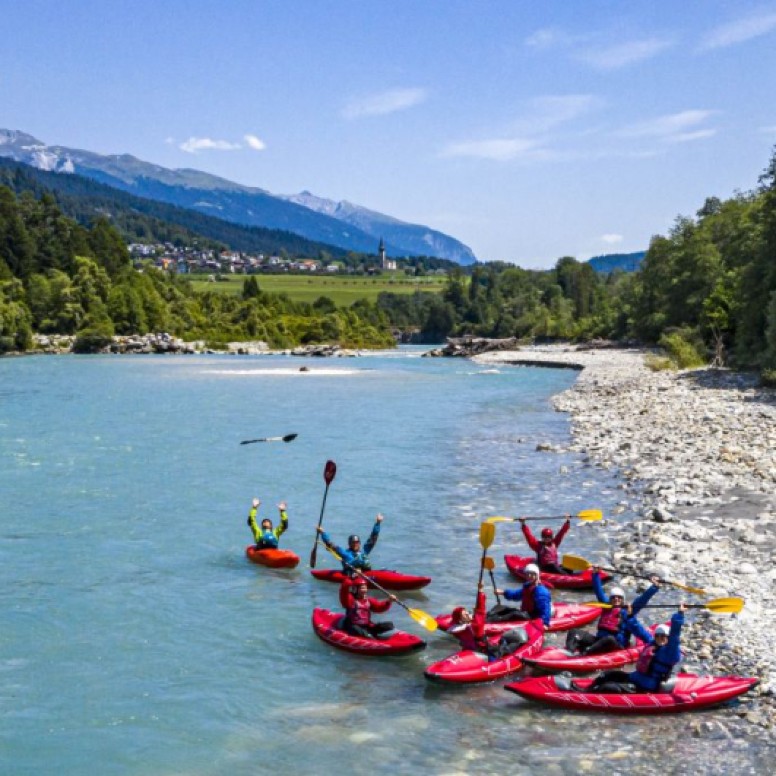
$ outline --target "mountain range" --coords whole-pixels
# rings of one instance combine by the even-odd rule
[[[476,263],[476,258],[471,249],[453,237],[421,225],[411,224],[345,201],[339,202],[317,197],[306,191],[290,196],[275,195],[263,189],[245,186],[195,169],[170,169],[141,160],[129,154],[107,155],[61,146],[49,146],[30,135],[17,130],[0,129],[0,156],[51,172],[80,175],[137,196],[178,206],[246,226],[285,230],[315,241],[362,253],[376,253],[379,240],[383,239],[388,256],[434,256],[451,260],[463,265]]]
[[[607,274],[619,270],[626,272],[634,272],[639,269],[641,263],[646,255],[646,251],[637,251],[639,252],[600,255],[591,258],[587,261],[597,273]]]

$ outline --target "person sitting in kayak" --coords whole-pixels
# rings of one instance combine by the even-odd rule
[[[278,506],[280,517],[280,522],[278,526],[273,528],[273,524],[270,519],[264,518],[261,522],[261,526],[258,525],[256,519],[257,512],[261,502],[258,498],[254,498],[247,522],[253,533],[255,542],[256,549],[277,549],[280,536],[288,529],[288,517],[286,512],[287,506],[285,502],[281,502]]]
[[[448,631],[457,637],[463,649],[487,653],[488,649],[488,643],[485,637],[486,609],[486,595],[484,591],[484,583],[479,583],[475,608],[473,613],[461,605],[452,611],[452,625]]]
[[[549,589],[540,583],[540,570],[536,564],[528,564],[523,570],[527,580],[520,589],[495,590],[496,594],[501,596],[510,601],[521,601],[520,610],[513,610],[508,617],[500,617],[501,620],[524,620],[541,619],[545,629],[549,628],[552,611],[551,593]]]
[[[484,584],[480,582],[474,613],[461,606],[455,608],[452,613],[452,625],[447,632],[456,636],[461,643],[462,649],[475,651],[487,655],[490,661],[496,660],[512,653],[527,640],[527,635],[522,628],[508,631],[502,635],[497,644],[491,645],[485,635],[486,611],[486,595],[484,591]]]
[[[659,577],[655,576],[650,577],[651,585],[648,589],[634,599],[628,607],[625,603],[625,594],[622,588],[614,586],[608,594],[604,591],[600,576],[600,569],[594,566],[592,577],[593,588],[598,601],[605,604],[611,604],[611,608],[604,609],[598,622],[597,630],[593,632],[577,629],[571,630],[566,637],[566,648],[569,652],[590,655],[600,654],[630,647],[632,635],[644,641],[649,641],[649,633],[638,620],[636,616],[659,590]]]
[[[340,556],[343,566],[343,571],[349,578],[354,576],[353,568],[367,572],[372,568],[368,557],[378,540],[381,523],[384,519],[382,515],[378,514],[372,530],[362,550],[360,536],[353,534],[348,539],[348,548],[343,548],[334,544],[328,534],[319,526],[317,530],[320,534],[323,542]]]
[[[587,692],[610,693],[660,692],[663,684],[668,681],[674,668],[682,659],[680,644],[681,629],[684,622],[685,605],[681,604],[671,619],[670,627],[662,624],[657,627],[653,636],[647,633],[646,645],[640,652],[634,671],[628,672],[617,670],[606,671],[595,678]],[[571,685],[574,689],[579,689],[572,680]]]
[[[536,562],[541,571],[559,574],[568,574],[573,573],[565,569],[559,564],[558,555],[558,548],[563,540],[571,525],[569,516],[555,535],[550,527],[543,528],[541,532],[541,541],[537,540],[526,523],[525,518],[519,518],[523,534],[529,546],[536,554],[537,558]]]
[[[340,601],[347,612],[339,625],[343,630],[352,635],[368,638],[377,638],[394,628],[392,621],[376,623],[371,620],[371,612],[380,613],[387,611],[396,599],[394,595],[389,595],[389,599],[381,600],[369,597],[367,581],[361,576],[355,579],[344,578],[340,586]]]

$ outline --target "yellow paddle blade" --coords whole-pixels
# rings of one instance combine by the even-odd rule
[[[702,589],[686,585],[680,583],[667,580],[662,580],[663,583],[673,586],[677,588],[696,595],[706,595],[706,591]]]
[[[599,521],[603,519],[603,514],[601,510],[592,509],[590,510],[584,510],[578,513],[576,517],[584,521]]]
[[[716,613],[737,613],[743,610],[745,602],[743,598],[730,597],[732,598],[725,598],[713,599],[701,605],[705,608]]]
[[[482,564],[485,569],[491,571],[495,569],[495,561],[491,556],[486,556],[483,560]]]
[[[563,567],[573,571],[583,571],[594,565],[582,557],[568,554],[562,556],[561,564]]]
[[[432,633],[438,629],[438,624],[434,618],[421,610],[409,608],[407,610],[412,618],[422,626]]]
[[[584,602],[583,605],[588,606],[600,608],[612,608],[612,604],[605,603],[597,601],[591,601],[589,602]]]
[[[507,517],[503,516],[495,516],[486,519],[485,523],[492,524],[502,522],[515,522],[516,518]]]
[[[483,522],[480,527],[479,537],[481,546],[485,550],[490,547],[495,537],[496,528],[494,524],[486,522]]]

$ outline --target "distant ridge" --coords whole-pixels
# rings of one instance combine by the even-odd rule
[[[0,129],[0,155],[49,172],[82,175],[128,193],[189,209],[245,226],[284,230],[317,242],[333,245],[349,251],[374,254],[380,239],[384,240],[387,254],[395,257],[424,255],[447,259],[462,264],[473,264],[477,259],[469,248],[454,238],[421,225],[410,224],[350,203],[337,203],[315,197],[307,192],[291,197],[281,197],[259,188],[246,186],[194,169],[170,169],[146,162],[128,154],[106,155],[60,146],[49,146],[30,135],[17,130]]]
[[[603,274],[607,274],[616,270],[620,270],[626,272],[633,272],[639,269],[641,263],[646,255],[646,251],[640,251],[631,253],[608,254],[592,257],[588,261],[595,271]]]

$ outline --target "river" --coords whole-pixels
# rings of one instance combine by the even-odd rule
[[[453,651],[449,637],[429,633],[427,651],[396,659],[368,659],[337,651],[316,639],[309,623],[313,606],[336,607],[337,587],[313,580],[306,569],[324,489],[323,466],[331,458],[339,469],[329,490],[324,525],[337,540],[368,532],[378,511],[386,515],[373,563],[435,578],[429,587],[406,598],[410,605],[433,614],[473,601],[480,557],[479,522],[490,515],[546,515],[600,508],[607,514],[624,498],[615,473],[591,468],[578,454],[536,451],[537,443],[568,444],[569,419],[551,409],[550,397],[574,383],[572,371],[531,368],[488,369],[457,359],[421,359],[415,347],[352,359],[306,360],[270,356],[30,357],[0,359],[0,566],[2,573],[0,624],[0,772],[11,774],[194,774],[474,773],[689,772],[675,769],[695,762],[698,772],[766,772],[764,754],[739,742],[693,738],[693,725],[731,710],[664,718],[607,719],[532,706],[503,691],[503,682],[460,689],[432,686],[423,678],[423,667]],[[287,500],[291,527],[281,542],[304,558],[296,571],[273,571],[250,565],[243,552],[251,537],[245,518],[254,495],[262,499],[261,514],[276,518],[276,502]],[[563,548],[594,558],[607,552],[605,523],[575,525]],[[523,546],[516,525],[501,524],[493,547],[499,585],[511,585],[500,556]],[[423,629],[395,606],[390,615],[398,627],[423,635]],[[239,445],[244,439],[298,433],[295,441]],[[335,565],[321,548],[317,566]]]

